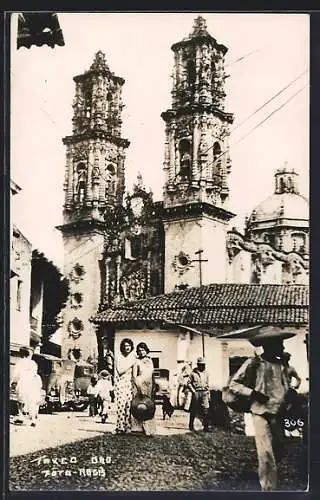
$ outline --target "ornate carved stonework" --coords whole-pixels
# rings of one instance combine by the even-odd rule
[[[75,340],[77,339],[81,336],[84,329],[84,325],[82,321],[76,317],[71,321],[69,322],[68,327],[69,336],[73,338]]]
[[[181,276],[186,272],[189,270],[192,265],[191,259],[189,255],[181,251],[178,255],[175,256],[173,262],[172,261],[172,266],[175,272],[176,272]]]
[[[241,234],[236,231],[231,231],[227,233],[227,250],[229,258],[229,263],[232,264],[234,257],[241,251],[250,252],[253,256],[253,271],[259,278],[266,269],[277,261],[283,262],[282,270],[287,274],[286,282],[293,282],[295,276],[303,274],[307,276],[309,267],[309,263],[308,259],[294,252],[288,253],[275,250],[271,245],[247,240]]]
[[[138,270],[140,271],[135,272],[130,275],[122,275],[120,279],[121,294],[124,300],[134,301],[145,297],[146,291],[146,278],[145,274],[142,270]]]
[[[83,295],[82,293],[77,292],[70,294],[70,307],[73,309],[77,309],[82,307]]]
[[[214,197],[207,196],[205,189],[211,189],[216,185],[220,188],[222,183],[221,174],[211,175],[213,162],[212,153],[214,142],[218,141],[222,148],[224,144],[223,135],[234,118],[223,111],[225,94],[224,89],[224,55],[227,50],[223,45],[217,43],[206,30],[201,32],[201,36],[195,34],[199,32],[195,29],[194,33],[184,40],[173,45],[172,49],[175,54],[173,75],[172,108],[161,114],[166,124],[166,146],[164,167],[165,175],[164,204],[168,207],[186,202],[202,201],[220,206],[225,202],[228,196],[227,176],[230,169],[225,168],[226,158],[221,159],[221,170],[224,170],[224,189],[219,189]],[[177,197],[171,195],[174,185],[178,189],[185,180],[192,185],[193,190],[182,189]]]
[[[78,263],[76,263],[72,270],[69,274],[69,280],[77,284],[82,280],[85,274],[85,271],[84,266],[83,266]]]

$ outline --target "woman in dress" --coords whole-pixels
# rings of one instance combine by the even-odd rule
[[[18,380],[16,389],[17,393],[18,400],[21,402],[24,412],[28,414],[32,428],[36,426],[36,420],[38,416],[39,408],[41,401],[42,385],[42,381],[40,376],[38,375],[37,370],[38,368],[36,363],[32,362],[24,371],[23,376]]]
[[[133,394],[132,379],[133,371],[133,367],[136,361],[136,357],[134,351],[134,346],[131,339],[125,338],[120,342],[120,352],[115,361],[115,395],[117,414],[116,433],[128,433],[131,429],[130,407]]]
[[[154,367],[151,358],[148,356],[149,352],[148,346],[143,342],[138,344],[136,349],[138,358],[133,368],[133,393],[134,397],[138,395],[141,396],[146,396],[153,399],[154,397],[155,386],[154,377]],[[132,416],[132,432],[143,432],[145,435],[150,436],[154,435],[156,431],[155,424],[155,417],[149,420],[144,421],[138,420]]]

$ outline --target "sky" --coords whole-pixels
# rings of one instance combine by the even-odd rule
[[[162,200],[164,145],[164,123],[160,116],[171,104],[173,53],[170,48],[173,43],[181,40],[191,32],[194,20],[199,14],[206,18],[209,33],[229,48],[226,58],[226,71],[229,77],[226,81],[226,111],[233,113],[235,118],[230,138],[232,169],[229,179],[230,194],[229,209],[238,216],[230,223],[241,230],[245,216],[250,215],[254,207],[274,192],[274,172],[286,162],[299,173],[300,193],[308,197],[309,180],[309,16],[304,14],[220,14],[198,13],[57,13],[65,41],[65,46],[52,49],[47,46],[16,49],[17,15],[12,16],[11,70],[11,178],[23,189],[12,200],[12,220],[35,247],[42,251],[59,266],[63,267],[63,250],[61,233],[54,227],[62,223],[63,185],[65,165],[65,149],[61,138],[72,133],[72,104],[75,88],[73,77],[89,69],[96,52],[101,49],[106,55],[107,64],[115,74],[124,78],[123,97],[124,102],[122,136],[130,140],[126,161],[126,187],[130,191],[138,173],[142,174],[145,186],[153,191],[155,200]],[[258,112],[252,114],[283,89],[286,89]]]

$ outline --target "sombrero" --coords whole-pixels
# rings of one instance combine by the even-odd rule
[[[271,329],[266,328],[265,330],[261,331],[256,335],[252,338],[249,339],[250,343],[255,347],[262,346],[262,345],[270,340],[281,340],[283,341],[293,337],[297,334],[296,333],[291,331],[278,329],[276,328],[269,328]]]
[[[142,421],[149,420],[153,418],[155,413],[155,405],[154,401],[150,398],[146,396],[137,396],[132,399],[131,405],[131,413],[137,420]]]
[[[217,337],[223,340],[235,340],[240,339],[247,340],[253,345],[257,347],[262,345],[267,341],[273,339],[285,340],[290,338],[296,335],[296,333],[290,329],[286,329],[274,326],[266,326],[260,325],[226,333]]]

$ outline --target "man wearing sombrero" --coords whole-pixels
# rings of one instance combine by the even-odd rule
[[[283,340],[293,336],[294,334],[276,331],[269,331],[257,335],[249,340],[256,347],[260,346],[264,349],[262,355],[250,358],[241,366],[230,382],[230,387],[234,393],[250,398],[250,406],[255,434],[255,440],[258,458],[258,473],[262,491],[274,491],[277,486],[277,462],[281,457],[283,446],[283,419],[286,396],[289,389],[289,379],[286,362],[283,357]]]

